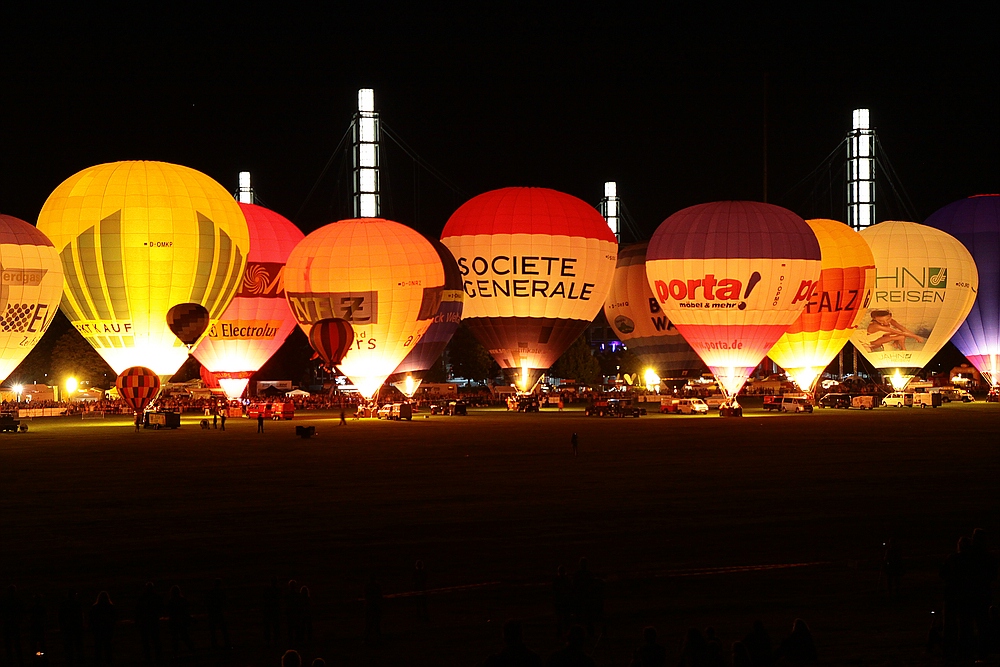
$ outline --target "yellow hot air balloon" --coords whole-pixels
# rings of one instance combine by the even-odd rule
[[[869,245],[875,260],[876,274],[871,301],[865,304],[865,312],[851,340],[868,361],[888,378],[895,388],[902,389],[919,369],[926,365],[959,328],[974,304],[979,281],[977,268],[971,255],[962,243],[943,231],[913,222],[886,221],[865,229],[859,233]]]
[[[33,226],[12,216],[0,215],[0,272],[2,276],[0,283],[0,380],[6,379],[40,340],[53,318],[62,295],[63,279],[59,258],[50,240]]]
[[[817,219],[806,221],[817,237],[822,255],[820,280],[813,285],[802,314],[781,337],[768,354],[771,359],[789,373],[802,390],[811,391],[822,372],[850,339],[857,324],[865,313],[863,304],[868,303],[875,280],[874,258],[865,240],[846,224],[833,220]]]
[[[132,366],[146,366],[165,379],[174,374],[188,356],[187,349],[168,327],[167,312],[176,304],[191,303],[206,307],[214,324],[232,300],[244,271],[249,245],[248,226],[238,205],[223,187],[201,172],[185,167],[161,162],[127,161],[89,167],[66,180],[50,195],[39,214],[38,227],[54,242],[66,277],[62,308],[69,320],[118,374]]]
[[[433,245],[417,232],[401,224],[380,218],[348,219],[327,225],[306,236],[291,252],[285,265],[285,296],[298,324],[308,336],[314,323],[328,318],[340,318],[351,322],[356,341],[337,368],[357,386],[361,395],[370,400],[385,380],[408,354],[431,324],[441,302],[444,285],[444,269],[440,258]]]

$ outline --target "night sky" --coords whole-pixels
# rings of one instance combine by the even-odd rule
[[[437,235],[448,216],[464,199],[490,189],[521,184],[557,188],[596,204],[607,180],[616,180],[628,210],[647,238],[662,219],[684,206],[719,199],[762,199],[765,105],[768,111],[769,199],[806,217],[843,214],[842,173],[810,176],[849,130],[852,108],[870,106],[879,137],[920,220],[957,197],[1000,190],[999,4],[817,3],[791,13],[744,3],[742,10],[711,3],[665,3],[653,12],[637,4],[580,2],[554,7],[532,3],[365,3],[304,9],[277,3],[208,8],[208,3],[135,3],[115,9],[82,2],[69,10],[5,2],[0,112],[0,211],[33,221],[49,192],[70,174],[96,163],[128,159],[164,160],[195,167],[235,191],[238,170],[251,170],[261,202],[295,220],[306,232],[350,213],[343,157],[337,158],[306,204],[306,198],[349,124],[359,87],[373,87],[383,123],[453,184],[449,188],[421,169],[415,182],[413,161],[391,141],[383,143],[384,214]],[[904,216],[903,197],[883,187],[878,218]]]

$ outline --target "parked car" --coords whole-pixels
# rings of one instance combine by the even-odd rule
[[[882,401],[882,407],[895,407],[900,408],[913,406],[913,398],[914,394],[906,392],[893,392],[886,396]]]
[[[818,404],[820,408],[838,408],[849,409],[852,405],[852,397],[850,394],[842,393],[829,393],[821,397]]]
[[[715,394],[705,399],[705,403],[709,409],[718,409],[724,404],[726,400],[724,395],[720,394]]]
[[[770,395],[764,397],[763,409],[767,411],[774,411],[772,410],[783,411],[782,406],[784,403],[785,399],[799,399],[810,405],[810,413],[812,407],[807,395],[803,393],[792,393],[794,394]]]
[[[661,406],[661,411],[678,414],[708,414],[709,410],[708,405],[699,398],[683,398],[679,399],[673,399],[669,406]],[[666,410],[662,409],[666,407]]]
[[[806,398],[793,396],[782,396],[779,405],[779,412],[788,412],[799,413],[797,412],[809,413],[813,413],[813,406]]]
[[[379,419],[389,419],[391,416],[393,404],[385,404],[378,409],[376,416]]]

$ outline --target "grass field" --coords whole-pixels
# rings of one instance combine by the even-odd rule
[[[995,549],[1000,531],[1000,405],[950,404],[937,409],[822,410],[810,415],[767,415],[751,404],[744,419],[652,415],[636,419],[585,418],[580,410],[527,415],[485,410],[464,417],[418,416],[411,422],[351,421],[343,428],[332,414],[300,413],[293,422],[268,422],[263,436],[246,420],[230,419],[225,432],[200,430],[191,416],[180,430],[134,432],[125,418],[89,421],[72,418],[35,419],[28,433],[0,435],[0,583],[16,582],[23,595],[44,594],[54,629],[56,597],[73,585],[90,601],[105,588],[127,618],[143,581],[153,579],[162,593],[177,582],[197,605],[215,577],[224,577],[230,595],[230,623],[237,649],[225,657],[209,654],[204,622],[194,631],[199,652],[191,664],[277,665],[277,654],[263,650],[259,622],[260,588],[272,575],[311,587],[316,640],[302,652],[342,665],[475,665],[500,647],[500,627],[507,617],[525,618],[527,643],[545,655],[557,648],[548,584],[559,563],[573,571],[581,555],[606,582],[608,630],[591,648],[599,665],[626,665],[644,625],[654,624],[674,657],[687,628],[713,625],[726,643],[743,637],[754,619],[762,618],[776,641],[786,635],[795,616],[808,620],[826,664],[937,664],[922,653],[930,612],[941,600],[937,569],[960,537],[979,525],[991,532]],[[387,599],[382,646],[363,647],[361,591],[369,573],[375,573],[388,596],[410,591],[413,562],[424,559],[431,593],[429,622],[420,621],[409,596]],[[901,601],[889,601],[875,593],[882,542],[891,535],[900,541],[907,564]],[[123,624],[117,640],[122,664],[140,658],[134,629]],[[296,424],[314,424],[319,434],[309,441],[294,437]],[[580,455],[572,457],[569,436],[579,432]]]

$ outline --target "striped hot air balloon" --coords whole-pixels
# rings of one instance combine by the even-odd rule
[[[345,355],[354,343],[354,331],[350,322],[339,317],[320,320],[313,324],[309,334],[309,341],[311,346],[324,362],[327,368],[332,370],[335,366],[341,363]]]
[[[820,277],[820,248],[815,234],[802,218],[781,207],[756,202],[726,201],[688,207],[668,217],[654,233],[646,255],[647,279],[664,312],[710,368],[728,399],[736,396],[756,366],[805,308],[814,284]]]
[[[217,379],[229,398],[234,399],[242,395],[253,373],[260,369],[281,346],[297,325],[285,301],[284,278],[285,264],[292,249],[305,236],[293,223],[277,213],[255,204],[240,203],[239,207],[245,215],[250,235],[250,247],[245,271],[236,294],[231,303],[194,351],[194,355]]]
[[[813,286],[802,313],[770,350],[769,357],[791,376],[803,391],[811,392],[820,375],[850,339],[865,312],[865,304],[869,303],[875,280],[875,266],[871,251],[863,238],[846,224],[837,221],[819,219],[806,221],[817,237],[822,255],[821,277]]]
[[[617,253],[617,240],[600,213],[586,202],[570,195],[544,188],[506,188],[481,194],[462,205],[447,221],[441,239],[455,257],[462,275],[465,298],[463,320],[508,376],[523,392],[531,389],[540,377],[599,314],[612,283]]]
[[[216,322],[232,300],[244,271],[250,240],[245,218],[233,198],[221,185],[202,173],[186,167],[166,163],[133,161],[104,164],[83,170],[60,184],[46,200],[38,219],[38,226],[52,241],[61,259],[66,279],[61,307],[69,320],[117,373],[136,365],[146,365],[163,378],[170,378],[187,358],[188,350],[169,328],[166,315],[172,306],[185,303],[199,304],[208,311],[211,322]]]

